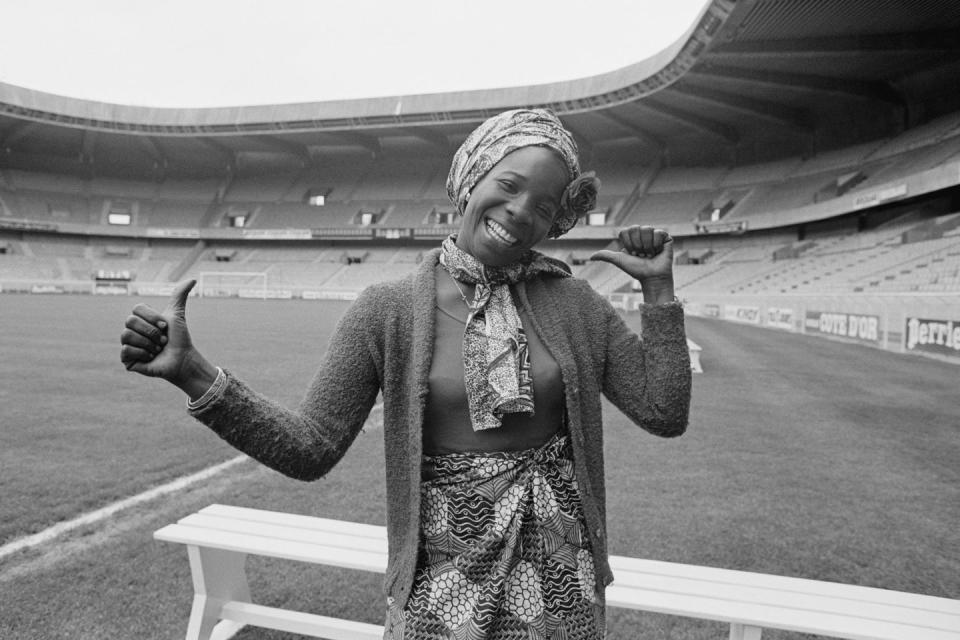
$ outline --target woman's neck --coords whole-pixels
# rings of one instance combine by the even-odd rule
[[[437,296],[437,306],[455,318],[462,318],[465,322],[469,311],[466,300],[472,300],[474,293],[474,285],[455,281],[443,265],[438,264],[436,268]]]

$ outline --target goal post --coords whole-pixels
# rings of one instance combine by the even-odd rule
[[[197,290],[200,297],[233,297],[266,299],[268,294],[268,278],[266,272],[228,272],[206,271],[199,273]]]

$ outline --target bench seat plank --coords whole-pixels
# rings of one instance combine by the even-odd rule
[[[382,573],[385,572],[387,560],[386,554],[344,549],[320,544],[289,541],[278,545],[276,540],[261,536],[201,528],[178,524],[173,524],[162,528],[154,533],[156,539],[190,545],[213,548],[240,553],[250,553],[272,557]]]
[[[813,593],[728,583],[715,582],[706,577],[679,577],[636,572],[618,572],[614,585],[630,590],[642,591],[651,590],[668,593],[717,598],[734,603],[748,603],[778,607],[791,610],[818,612],[846,615],[853,612],[860,618],[872,620],[905,623],[936,628],[960,628],[960,611],[950,613],[917,608],[904,603],[874,602],[862,597],[851,599]]]
[[[898,622],[871,620],[852,616],[856,610],[852,609],[848,615],[796,609],[781,605],[767,605],[715,597],[700,596],[647,589],[635,589],[619,587],[615,584],[607,587],[607,604],[611,606],[733,623],[740,623],[758,627],[817,634],[853,640],[958,640],[957,627],[935,628],[922,628]]]
[[[272,539],[277,545],[289,542],[303,542],[354,550],[385,554],[387,553],[387,541],[385,536],[378,538],[365,537],[341,533],[335,533],[284,525],[250,521],[238,521],[223,517],[200,514],[195,514],[179,521],[177,525],[195,528],[261,536]]]
[[[661,575],[675,577],[688,577],[713,581],[722,584],[733,584],[817,595],[822,595],[855,601],[859,600],[896,605],[908,605],[923,610],[939,611],[956,615],[960,613],[960,601],[951,599],[872,587],[727,569],[618,556],[610,556],[610,565],[617,576],[623,572],[637,572],[647,575]]]
[[[386,530],[384,526],[353,522],[280,512],[217,504],[213,504],[201,509],[197,513],[272,524],[286,525],[299,528],[354,535],[386,540]]]
[[[249,603],[232,601],[225,604],[222,610],[223,619],[250,625],[293,633],[304,634],[335,640],[381,640],[383,635],[383,626],[334,618],[304,612],[288,610]]]

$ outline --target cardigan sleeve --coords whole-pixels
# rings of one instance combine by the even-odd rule
[[[671,437],[682,435],[688,423],[692,379],[682,305],[678,302],[641,306],[641,335],[639,336],[627,326],[617,311],[606,300],[601,299],[606,317],[606,339],[603,372],[603,393],[624,413],[643,429],[660,436]]]
[[[229,371],[225,371],[226,382],[204,407],[188,412],[233,446],[269,467],[295,479],[313,480],[323,476],[342,458],[362,427],[375,401],[381,385],[382,362],[377,348],[380,341],[376,296],[366,290],[338,322],[325,354],[304,398],[296,410],[289,409],[255,391]]]

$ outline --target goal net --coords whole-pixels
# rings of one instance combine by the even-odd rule
[[[263,272],[200,272],[198,279],[198,296],[203,297],[233,297],[266,299],[268,283],[267,273]]]

